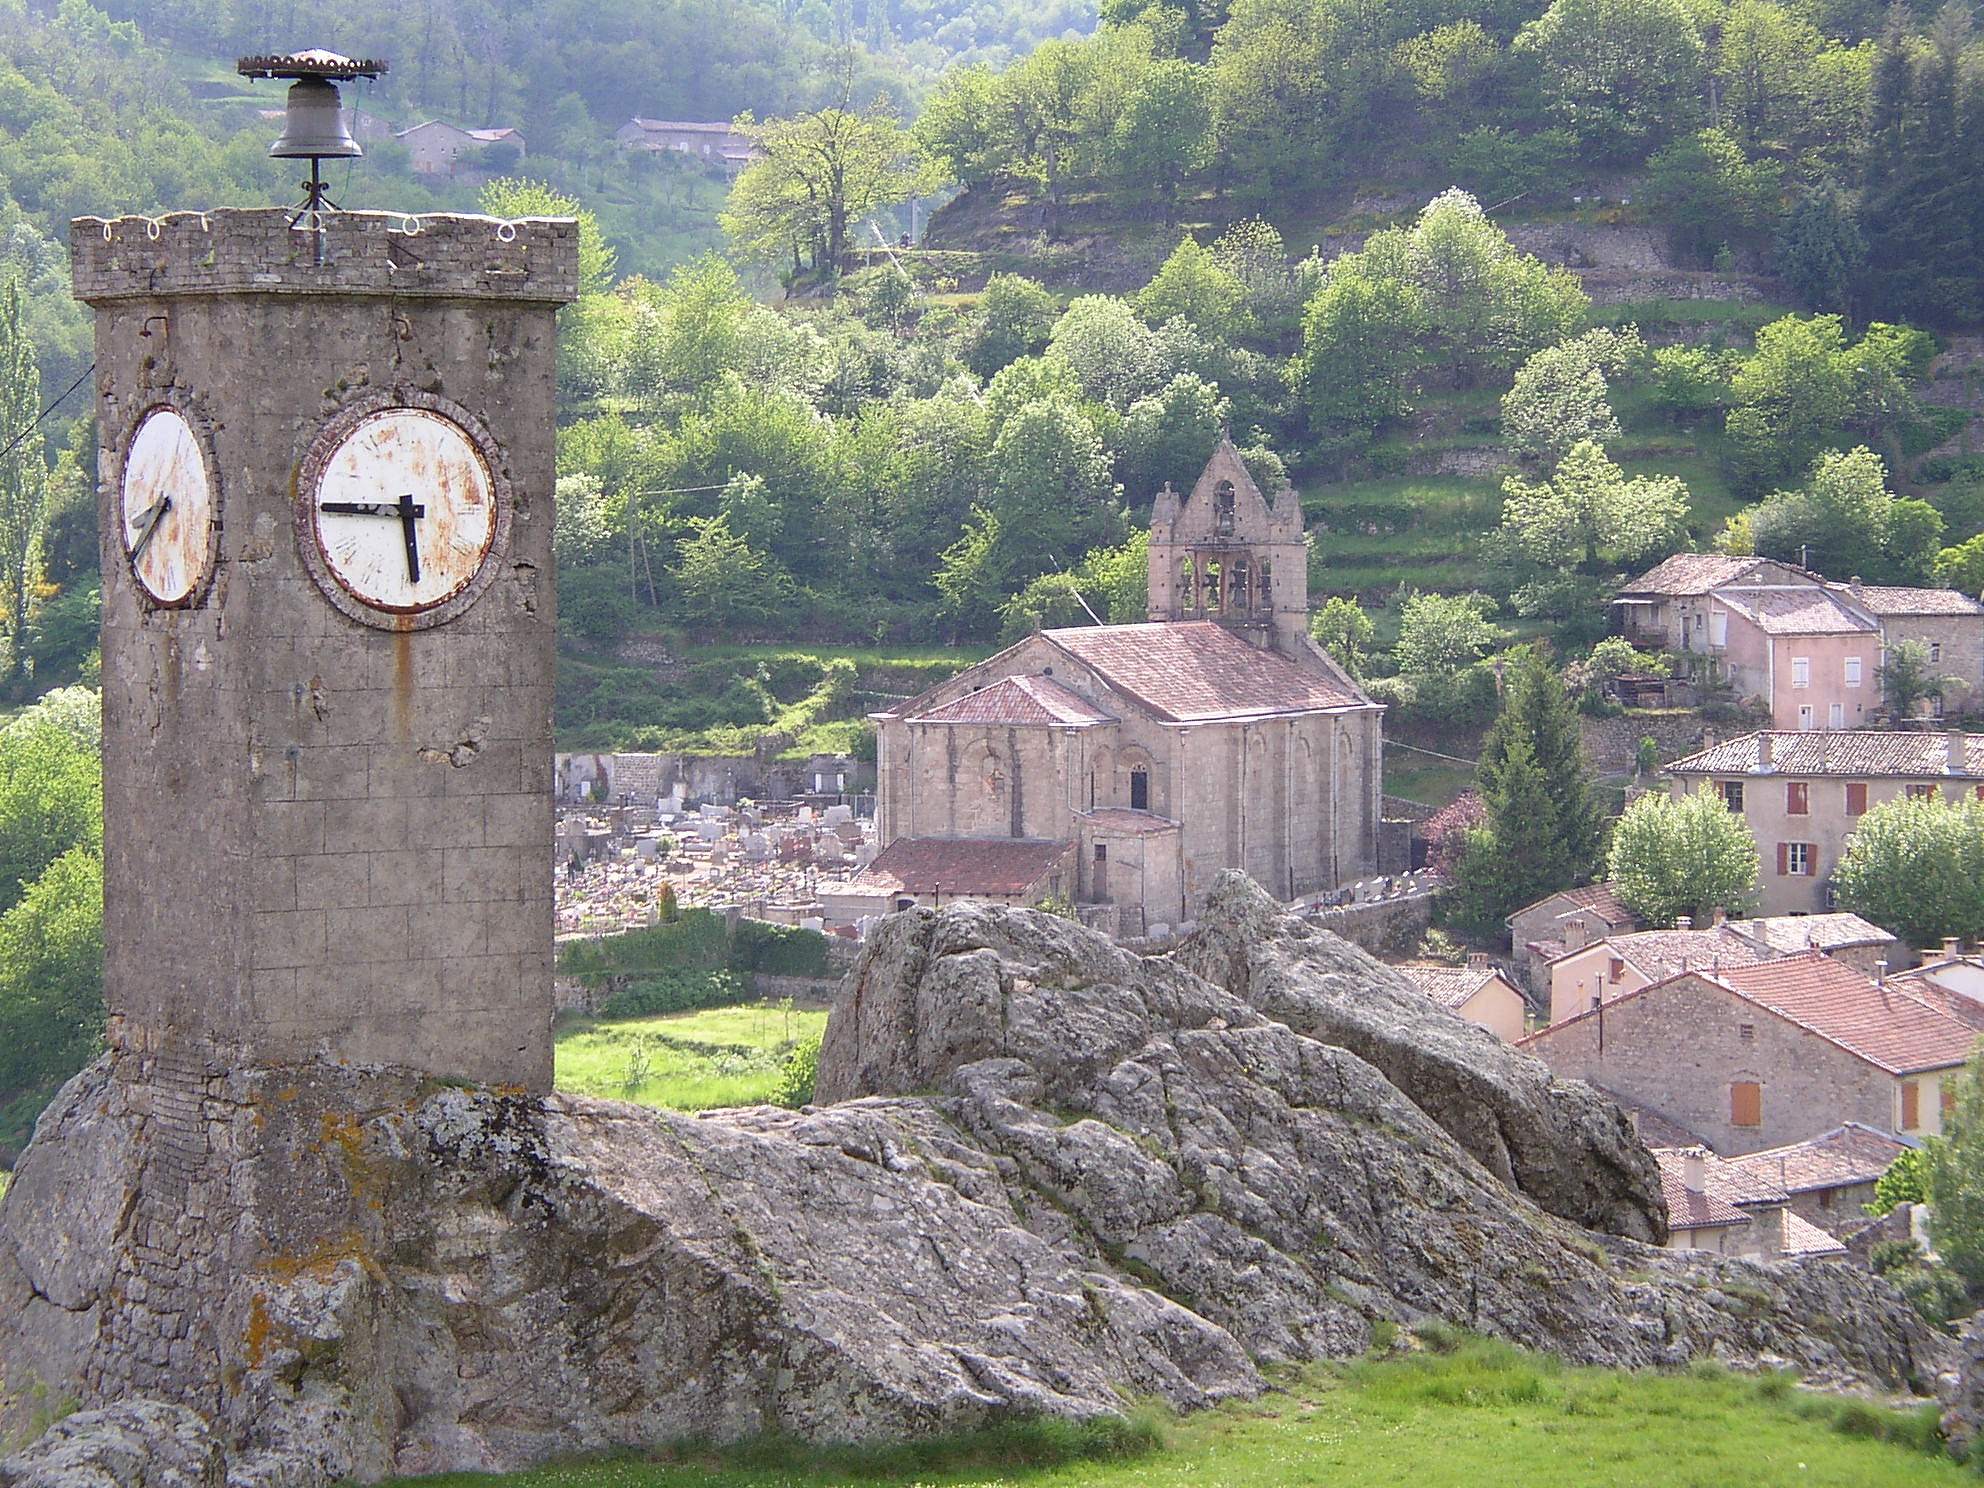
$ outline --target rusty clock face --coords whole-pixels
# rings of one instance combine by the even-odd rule
[[[299,535],[306,563],[334,605],[363,622],[394,628],[418,628],[451,618],[472,602],[492,571],[492,559],[508,532],[506,490],[488,453],[487,440],[465,420],[433,406],[388,406],[358,410],[327,427],[307,458],[299,491]]]
[[[213,485],[200,441],[185,416],[173,408],[162,406],[149,410],[139,422],[124,456],[120,489],[121,526],[124,546],[135,580],[146,595],[161,607],[185,606],[197,600],[212,569],[216,507]]]

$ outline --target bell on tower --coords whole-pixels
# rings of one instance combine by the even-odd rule
[[[1154,500],[1149,569],[1150,621],[1216,621],[1270,650],[1299,646],[1307,634],[1307,548],[1299,505],[1292,491],[1273,504],[1263,495],[1230,438],[1223,438],[1189,494],[1182,497],[1167,484]]]

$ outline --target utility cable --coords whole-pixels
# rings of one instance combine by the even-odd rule
[[[65,391],[43,408],[33,421],[16,433],[4,446],[0,446],[0,458],[4,458],[15,450],[52,413],[92,375],[96,365],[94,360]]]

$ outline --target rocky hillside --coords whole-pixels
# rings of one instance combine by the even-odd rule
[[[53,1391],[91,1406],[0,1468],[0,1485],[51,1485],[90,1462],[118,1483],[148,1454],[191,1462],[189,1480],[293,1486],[459,1468],[510,1468],[569,1450],[776,1431],[839,1440],[958,1429],[1019,1412],[1095,1415],[1136,1391],[1188,1408],[1262,1389],[1261,1361],[1350,1356],[1371,1347],[1375,1326],[1438,1319],[1597,1364],[1788,1360],[1815,1376],[1902,1386],[1937,1376],[1945,1351],[1888,1285],[1849,1267],[1712,1261],[1651,1248],[1666,1227],[1652,1165],[1615,1108],[1445,1013],[1339,939],[1288,920],[1246,879],[1228,877],[1193,940],[1171,958],[1140,959],[1076,925],[1036,913],[967,906],[897,916],[876,933],[841,994],[821,1062],[821,1107],[678,1116],[606,1101],[468,1091],[394,1071],[238,1071],[209,1078],[197,1118],[166,1100],[152,1070],[102,1063],[76,1079],[44,1120],[0,1212],[0,1363],[13,1430]]]

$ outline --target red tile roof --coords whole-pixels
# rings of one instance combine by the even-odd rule
[[[1739,587],[1717,588],[1716,597],[1730,610],[1748,619],[1767,635],[1877,634],[1877,627],[1831,593],[1815,585],[1811,588],[1747,590]]]
[[[1115,721],[1114,717],[1049,676],[1019,675],[1002,678],[952,701],[920,713],[908,715],[908,721],[926,724],[988,724],[1069,726],[1084,727]]]
[[[1404,965],[1397,968],[1405,974],[1432,1000],[1449,1009],[1457,1010],[1500,974],[1495,968],[1443,967],[1416,965]]]
[[[1667,1203],[1670,1229],[1722,1228],[1750,1223],[1751,1216],[1716,1194],[1706,1191],[1689,1190],[1684,1183],[1685,1158],[1682,1152],[1674,1150],[1660,1150],[1655,1153],[1660,1169],[1663,1193]]]
[[[1830,1132],[1807,1141],[1725,1159],[1727,1168],[1755,1174],[1793,1194],[1873,1183],[1908,1146],[1890,1134],[1850,1121]]]
[[[1779,954],[1787,954],[1806,949],[1831,951],[1855,947],[1885,945],[1897,939],[1891,933],[1850,912],[1835,911],[1817,914],[1769,916],[1728,921],[1728,929]]]
[[[1966,735],[1956,771],[1950,771],[1949,734],[1933,733],[1871,731],[1761,731],[1723,742],[1666,765],[1670,774],[1767,774],[1789,777],[1893,778],[1926,779],[1955,774],[1960,777],[1984,779],[1984,735]],[[1768,740],[1769,765],[1760,765],[1761,741]]]
[[[1071,851],[1071,843],[1028,839],[897,838],[852,881],[855,885],[911,894],[940,892],[955,896],[986,894],[1008,896],[1024,894],[1039,884]]]
[[[1622,596],[1658,595],[1678,597],[1704,595],[1717,586],[1743,576],[1758,566],[1759,559],[1710,553],[1698,554],[1675,554],[1637,579],[1631,581],[1620,591]]]
[[[1117,690],[1159,718],[1174,722],[1207,722],[1372,706],[1365,698],[1322,670],[1254,646],[1213,621],[1192,621],[1043,630],[1039,635],[1068,655],[1091,668]]]
[[[1984,615],[1984,603],[1969,595],[1950,589],[1862,585],[1856,587],[1833,585],[1848,598],[1873,614],[1884,617]]]
[[[1849,1247],[1789,1208],[1780,1212],[1780,1219],[1783,1229],[1781,1254],[1792,1257],[1817,1257],[1845,1255]]]
[[[1656,930],[1613,935],[1561,953],[1556,959],[1586,951],[1601,943],[1610,948],[1609,953],[1627,962],[1650,982],[1662,981],[1689,969],[1711,969],[1725,965],[1746,965],[1775,956],[1775,952],[1760,948],[1728,927],[1704,930]]]
[[[1711,979],[1894,1075],[1958,1065],[1968,1058],[1977,1039],[1977,1031],[1945,1009],[1935,1006],[1918,992],[1892,984],[1878,985],[1820,952],[1812,951],[1744,967],[1728,967]]]

